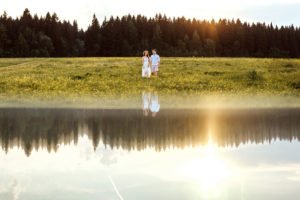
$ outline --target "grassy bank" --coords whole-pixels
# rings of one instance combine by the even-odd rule
[[[162,62],[158,78],[152,78],[148,80],[141,78],[141,58],[46,58],[44,59],[0,59],[0,98],[26,98],[30,97],[43,98],[70,98],[116,96],[121,96],[140,95],[143,90],[157,91],[160,94],[167,95],[190,94],[195,95],[230,96],[251,95],[274,96],[300,96],[300,60],[294,59],[259,59],[237,58],[162,58]]]

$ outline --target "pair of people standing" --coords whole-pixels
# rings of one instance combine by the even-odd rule
[[[148,50],[146,50],[143,52],[142,63],[143,64],[142,69],[142,77],[145,78],[150,78],[151,75],[155,76],[159,75],[158,74],[160,63],[160,57],[157,53],[156,49],[154,49],[152,50],[152,54],[149,58],[149,54]]]

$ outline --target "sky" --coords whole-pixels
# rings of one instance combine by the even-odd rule
[[[152,17],[159,13],[165,14],[170,17],[183,16],[190,18],[203,19],[209,20],[214,19],[218,20],[220,18],[235,19],[239,18],[243,21],[254,22],[264,22],[271,23],[278,25],[291,25],[300,26],[300,0],[218,0],[153,0],[149,1],[135,0],[87,0],[85,1],[79,0],[8,0],[0,0],[0,13],[7,12],[9,16],[16,17],[22,15],[25,8],[28,8],[32,14],[45,15],[48,11],[52,13],[56,12],[61,20],[68,20],[72,21],[76,19],[81,28],[86,29],[90,23],[94,12],[99,20],[103,21],[104,17],[117,16],[122,16],[128,14],[140,14]]]

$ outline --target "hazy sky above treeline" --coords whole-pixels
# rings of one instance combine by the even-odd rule
[[[45,15],[48,11],[51,13],[56,12],[59,18],[72,21],[75,19],[78,21],[79,27],[86,29],[90,23],[94,12],[101,22],[105,17],[116,16],[121,16],[129,14],[140,14],[152,17],[159,13],[165,14],[170,17],[179,16],[184,16],[188,18],[206,19],[210,20],[213,18],[217,20],[220,18],[234,19],[239,18],[243,21],[254,22],[265,22],[280,25],[291,25],[300,26],[300,0],[218,0],[153,0],[149,1],[135,0],[88,0],[86,1],[78,0],[0,0],[0,13],[7,12],[9,16],[16,17],[22,15],[25,8],[28,8],[32,14]]]

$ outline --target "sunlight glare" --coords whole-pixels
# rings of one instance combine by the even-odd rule
[[[195,181],[200,185],[203,190],[209,190],[215,188],[223,182],[225,181],[225,179],[232,175],[232,173],[227,163],[217,153],[217,147],[213,143],[212,137],[210,133],[208,143],[206,147],[201,149],[199,153],[199,157],[195,158],[184,164],[183,168],[183,172],[184,176],[191,179]]]

